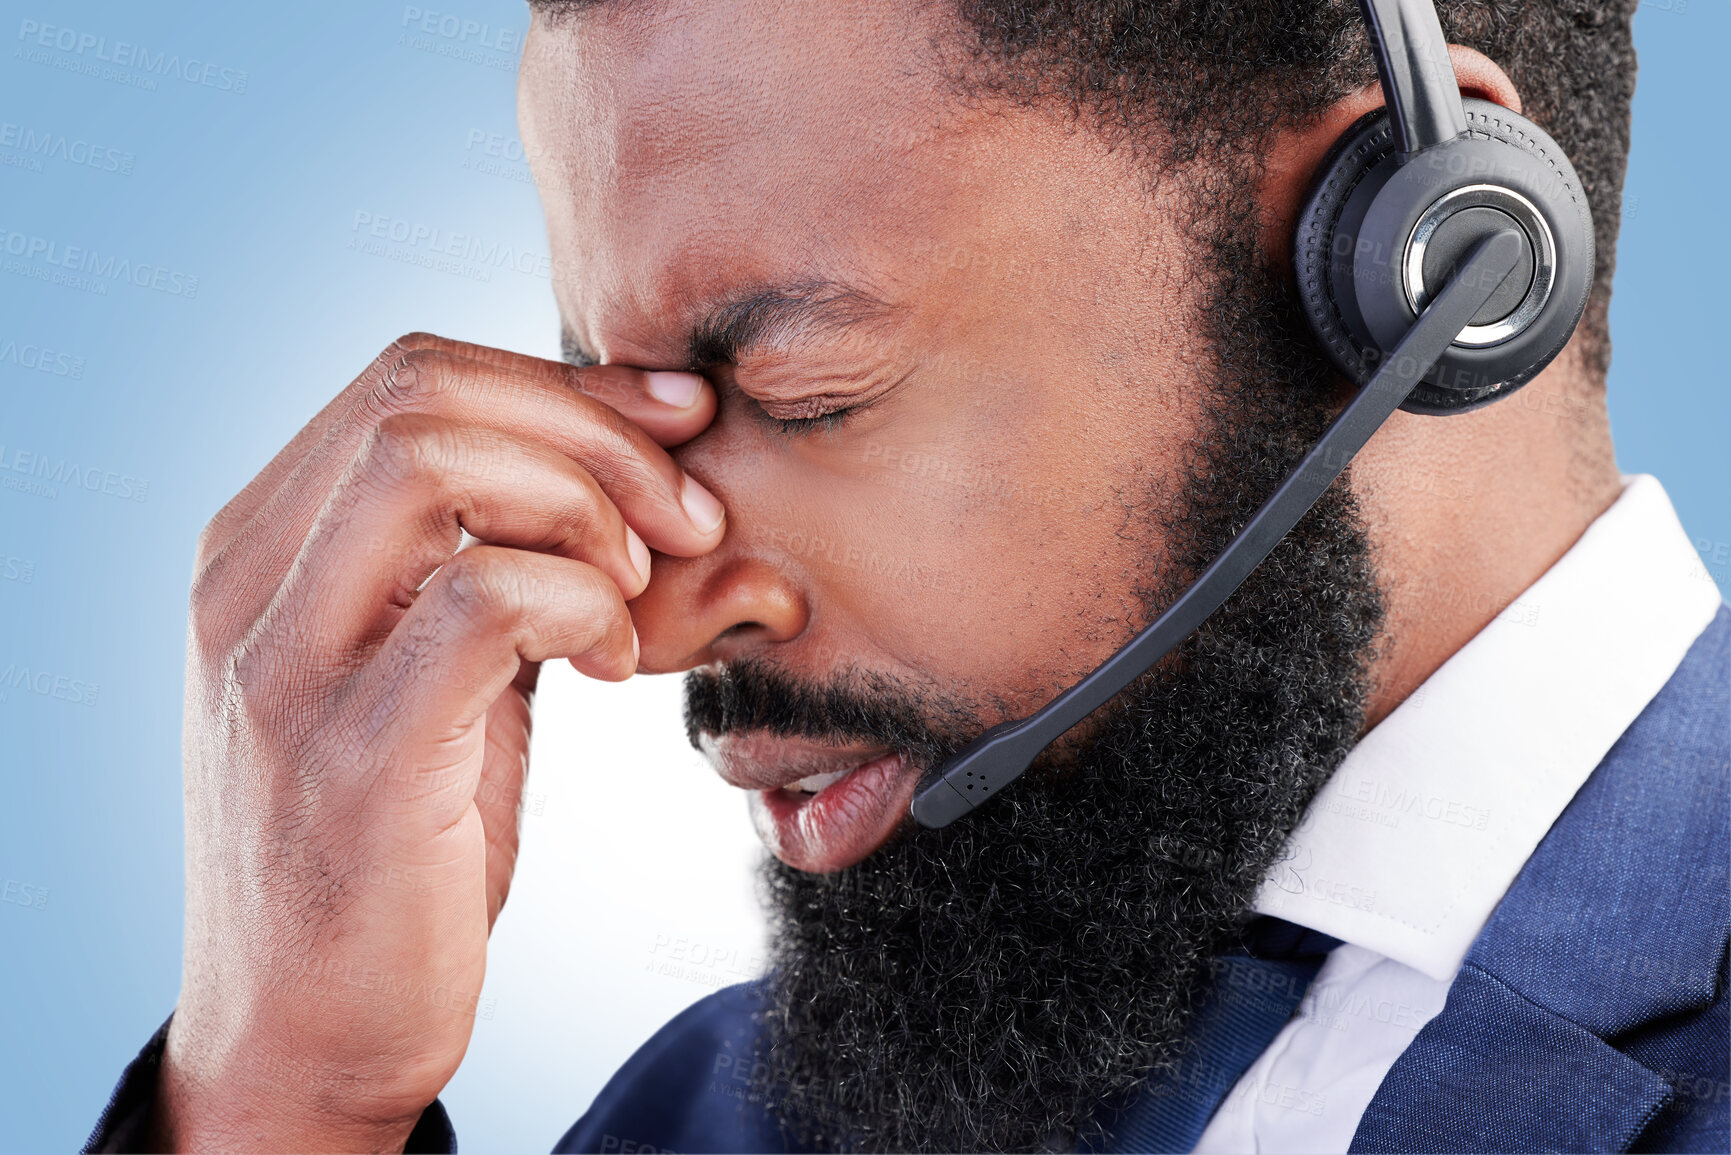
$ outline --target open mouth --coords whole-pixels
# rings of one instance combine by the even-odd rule
[[[851,770],[841,770],[803,778],[788,786],[781,788],[787,792],[808,795],[815,795],[830,785],[842,779],[852,772]]]
[[[889,839],[904,820],[920,775],[901,753],[880,747],[832,746],[755,731],[703,737],[703,748],[725,781],[751,791],[750,804],[757,832],[774,855],[795,868],[813,872],[837,871],[861,861]]]

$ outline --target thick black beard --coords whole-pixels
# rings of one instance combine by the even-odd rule
[[[1237,935],[1255,892],[1311,798],[1355,741],[1363,720],[1368,665],[1382,613],[1364,530],[1347,487],[1336,485],[1225,606],[1166,662],[1098,715],[1090,732],[978,812],[942,831],[910,829],[850,870],[811,876],[769,859],[762,876],[772,914],[764,1092],[794,1144],[809,1149],[892,1151],[1064,1150],[1100,1134],[1099,1115],[1181,1054],[1189,1014],[1209,986],[1211,958]],[[1164,552],[1147,570],[1175,576],[1139,591],[1150,616],[1215,556],[1314,440],[1327,418],[1324,379],[1284,292],[1243,253],[1224,255],[1224,268],[1246,270],[1222,288],[1214,315],[1232,343],[1218,343],[1211,426],[1174,502],[1145,501],[1166,532]],[[854,671],[821,685],[784,675],[769,661],[745,660],[689,677],[686,718],[690,735],[760,727],[787,734],[891,744],[928,767],[976,733],[983,709]]]

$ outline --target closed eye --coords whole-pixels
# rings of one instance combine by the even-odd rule
[[[799,417],[778,417],[765,411],[764,417],[773,424],[780,435],[787,437],[803,436],[815,433],[828,433],[838,429],[847,416],[859,407],[844,407],[811,416]]]

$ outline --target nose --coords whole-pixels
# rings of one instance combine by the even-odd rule
[[[742,529],[733,523],[731,508],[727,536],[714,552],[694,559],[654,555],[651,581],[643,593],[629,604],[641,646],[639,670],[645,673],[670,673],[729,659],[798,637],[810,619],[807,601],[787,575],[768,559],[755,556],[727,541]]]
[[[630,605],[641,648],[639,670],[646,673],[670,673],[740,657],[799,637],[809,626],[812,602],[796,562],[768,542],[755,540],[781,495],[794,487],[744,423],[731,420],[725,401],[714,422],[695,438],[672,451],[675,460],[721,500],[728,517],[723,539],[711,553],[691,558],[654,554],[650,584]]]

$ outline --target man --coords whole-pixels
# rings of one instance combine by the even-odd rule
[[[992,723],[1025,715],[1109,654],[1193,579],[1303,452],[1346,395],[1297,319],[1286,261],[1294,215],[1330,144],[1380,100],[1355,9],[1341,2],[1209,5],[885,0],[851,4],[537,3],[521,80],[521,120],[546,208],[570,367],[416,334],[391,346],[212,521],[201,541],[190,628],[187,710],[188,923],[184,988],[173,1017],[125,1077],[93,1147],[422,1150],[452,1141],[437,1095],[461,1062],[471,1018],[391,989],[479,990],[488,932],[510,887],[535,672],[557,657],[598,678],[688,669],[687,728],[727,780],[752,792],[775,927],[768,975],[700,1002],[643,1047],[560,1144],[562,1149],[1721,1150],[1726,1146],[1726,690],[1731,624],[1656,481],[1616,475],[1603,400],[1608,298],[1633,70],[1626,3],[1444,4],[1462,92],[1528,112],[1569,151],[1593,205],[1600,265],[1585,322],[1561,357],[1513,399],[1448,420],[1399,414],[1224,609],[1162,666],[1050,751],[1030,777],[949,829],[918,832],[903,818],[919,774]],[[416,878],[412,893],[367,884],[382,868]],[[356,997],[355,972],[389,977],[379,998]]]

